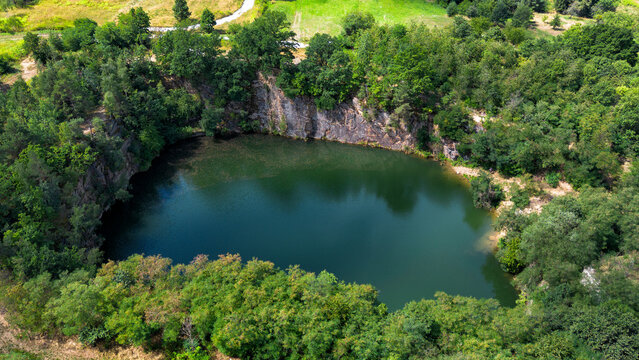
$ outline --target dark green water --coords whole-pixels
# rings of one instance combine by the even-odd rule
[[[157,254],[172,258],[176,262],[190,262],[197,254],[208,254],[213,260],[218,254],[239,253],[245,261],[255,257],[273,262],[282,269],[296,263],[308,271],[319,272],[325,269],[346,282],[372,283],[379,291],[381,300],[394,310],[409,301],[432,297],[436,291],[479,297],[495,297],[504,305],[514,305],[516,293],[491,253],[481,250],[482,239],[489,230],[491,220],[488,213],[474,208],[469,192],[458,180],[444,173],[439,164],[395,152],[327,142],[306,142],[267,136],[246,136],[224,141],[201,138],[172,147],[156,160],[150,170],[133,178],[133,198],[126,203],[117,204],[104,216],[105,253],[111,259],[123,259],[134,253]]]

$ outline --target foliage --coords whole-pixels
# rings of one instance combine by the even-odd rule
[[[25,23],[23,16],[17,15],[13,15],[11,16],[0,20],[0,33],[8,33],[13,34],[17,32],[23,31]]]
[[[174,16],[178,23],[182,22],[188,19],[191,15],[191,13],[186,2],[186,0],[174,0],[174,4],[172,9],[173,11]]]
[[[4,55],[0,55],[0,75],[3,75],[8,73],[12,71],[13,69],[10,58],[8,56]]]
[[[347,14],[342,21],[343,34],[348,37],[355,36],[361,31],[369,29],[375,24],[375,20],[372,14],[370,13],[356,11]]]
[[[207,136],[215,136],[224,135],[225,131],[223,126],[224,116],[224,109],[218,108],[210,108],[204,110],[200,122],[201,127],[203,128]]]
[[[468,115],[460,105],[453,105],[446,109],[438,111],[434,118],[434,123],[439,126],[440,135],[445,138],[455,141],[461,141],[464,136],[472,131],[473,125],[472,121]]]
[[[561,19],[558,14],[555,14],[555,15],[551,21],[550,24],[552,27],[552,28],[556,30],[561,28],[562,27],[562,23]]]
[[[639,173],[634,165],[623,177],[620,163],[636,158],[639,129],[636,53],[632,21],[609,21],[572,29],[558,39],[530,38],[512,15],[525,6],[501,0],[493,3],[475,2],[476,16],[469,22],[460,17],[444,30],[418,26],[377,26],[364,14],[345,23],[344,36],[316,35],[311,40],[303,62],[292,64],[293,36],[282,13],[268,13],[245,27],[234,27],[231,51],[222,56],[218,37],[177,30],[152,41],[148,33],[149,18],[142,9],[134,9],[102,27],[85,18],[58,36],[25,35],[24,47],[43,67],[28,84],[20,80],[0,94],[0,266],[13,274],[1,288],[3,304],[13,310],[22,328],[50,334],[77,335],[86,344],[130,344],[160,349],[181,358],[201,358],[218,351],[231,357],[263,359],[286,358],[395,359],[440,358],[636,358],[639,301],[632,260],[639,249]],[[555,198],[538,214],[526,214],[516,209],[502,212],[495,226],[507,234],[500,242],[497,256],[504,270],[519,274],[515,281],[526,293],[514,308],[503,308],[495,301],[436,294],[435,299],[412,302],[390,313],[371,286],[345,283],[329,273],[312,274],[294,267],[282,271],[271,263],[255,260],[245,263],[231,254],[212,262],[201,256],[188,265],[172,265],[167,258],[134,256],[125,261],[102,263],[99,250],[101,240],[95,231],[101,211],[127,190],[125,181],[116,179],[95,185],[85,181],[86,174],[99,170],[113,174],[135,166],[144,170],[164,146],[180,139],[197,121],[208,134],[223,135],[233,120],[246,130],[254,129],[245,111],[225,112],[226,105],[241,109],[257,70],[274,71],[285,93],[313,97],[318,107],[329,109],[357,94],[367,112],[387,112],[391,129],[401,123],[415,127],[422,148],[431,140],[431,120],[439,127],[441,135],[457,142],[470,163],[507,175],[546,174],[550,184],[564,178],[580,189],[578,194]],[[505,197],[502,190],[484,171],[470,183],[476,207],[493,208]],[[528,185],[511,195],[519,208],[538,190]],[[476,127],[468,112],[481,109],[486,115]],[[77,184],[85,184],[91,197],[79,196]],[[457,3],[459,13],[466,13],[472,4]],[[537,10],[541,1],[524,5]],[[505,28],[493,27],[490,17]],[[151,47],[157,60],[151,62]]]
[[[211,33],[214,31],[214,27],[216,24],[216,22],[214,14],[208,9],[204,9],[203,13],[202,14],[200,23],[201,25],[202,30],[206,33]]]
[[[473,201],[476,207],[490,209],[498,206],[500,202],[504,199],[504,194],[501,186],[493,183],[489,174],[485,172],[481,172],[480,175],[471,180],[471,189],[473,196]]]
[[[167,33],[158,40],[154,46],[154,51],[160,64],[168,74],[185,78],[194,81],[201,79],[212,70],[216,57],[219,52],[220,41],[219,37],[207,36],[181,29]]]
[[[551,173],[546,174],[545,178],[546,182],[552,187],[555,188],[558,186],[560,179],[561,181],[561,176],[559,173],[555,172],[551,172]]]
[[[235,57],[242,59],[257,69],[267,70],[280,68],[281,65],[292,60],[293,43],[291,40],[295,34],[288,29],[289,24],[284,14],[280,12],[267,12],[261,17],[255,20],[254,22],[243,27],[232,26],[229,31],[234,35],[232,41],[232,49],[229,55]]]
[[[513,14],[512,19],[513,26],[518,27],[527,28],[530,26],[532,17],[532,12],[531,8],[526,5],[521,1]]]
[[[594,57],[606,57],[612,60],[624,60],[634,66],[637,60],[637,53],[639,50],[639,46],[634,40],[632,32],[627,29],[610,25],[602,24],[597,24],[588,26],[575,26],[566,31],[562,38],[566,45],[572,49],[576,54],[586,59]]]

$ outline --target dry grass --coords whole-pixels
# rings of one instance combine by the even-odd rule
[[[544,32],[553,36],[556,36],[560,34],[564,31],[577,24],[585,24],[593,19],[581,18],[568,15],[560,15],[560,17],[562,24],[561,28],[557,29],[553,29],[549,22],[554,18],[555,14],[554,12],[552,13],[535,13],[533,19],[533,27],[538,31]]]
[[[101,24],[117,19],[118,14],[134,7],[143,7],[149,14],[152,26],[172,26],[175,22],[172,11],[173,1],[169,0],[42,0],[36,5],[27,9],[13,9],[0,16],[6,17],[18,14],[26,14],[28,30],[64,28],[70,26],[75,19],[84,17],[92,19]],[[242,0],[186,0],[194,18],[199,18],[203,10],[207,7],[219,17],[230,14],[241,6]]]

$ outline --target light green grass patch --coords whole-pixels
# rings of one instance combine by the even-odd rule
[[[269,9],[284,11],[292,25],[292,30],[296,32],[301,40],[307,40],[316,33],[328,33],[334,35],[340,34],[341,28],[341,20],[348,13],[355,10],[370,12],[380,24],[408,24],[412,22],[423,23],[434,26],[444,26],[452,22],[446,15],[445,9],[438,5],[425,0],[296,0],[294,1],[276,1]]]
[[[4,34],[0,33],[0,55],[4,55],[14,60],[18,60],[25,56],[24,51],[22,47],[23,39],[22,41],[23,34]]]

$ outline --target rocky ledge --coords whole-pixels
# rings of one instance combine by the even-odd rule
[[[308,139],[321,139],[353,144],[367,144],[393,150],[410,151],[415,148],[417,126],[401,123],[393,126],[389,114],[384,112],[379,112],[373,115],[366,112],[359,100],[355,98],[350,101],[340,104],[334,110],[319,110],[311,98],[303,97],[289,98],[275,84],[275,76],[264,76],[260,74],[253,85],[253,107],[252,119],[258,120],[262,131],[295,138]]]

